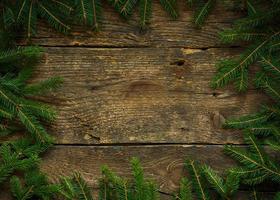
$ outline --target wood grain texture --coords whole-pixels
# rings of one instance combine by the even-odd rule
[[[223,176],[224,170],[235,165],[235,162],[223,153],[223,145],[148,145],[144,146],[134,145],[131,146],[61,146],[57,146],[47,153],[44,158],[41,166],[42,170],[48,174],[51,182],[57,182],[60,176],[69,176],[75,171],[79,171],[92,188],[96,190],[98,189],[98,180],[101,175],[101,166],[107,165],[112,170],[119,175],[127,178],[131,178],[131,170],[129,161],[133,157],[138,157],[141,161],[144,171],[145,177],[154,180],[158,185],[160,191],[164,193],[171,194],[178,190],[179,182],[182,177],[187,175],[187,171],[184,168],[184,163],[186,159],[194,159],[202,163],[209,165]],[[271,188],[260,187],[260,191],[273,191],[273,189]]]
[[[97,188],[97,181],[100,176],[100,170],[101,166],[106,165],[111,169],[121,176],[130,177],[131,175],[131,171],[129,161],[132,157],[138,157],[141,161],[146,177],[154,180],[158,183],[160,191],[168,193],[171,193],[177,190],[180,178],[184,175],[186,175],[183,169],[184,161],[186,158],[193,159],[209,164],[215,169],[221,172],[225,168],[232,166],[234,163],[230,158],[224,155],[222,151],[223,147],[218,145],[217,146],[173,145],[166,145],[154,146],[148,145],[146,146],[105,146],[101,147],[75,146],[59,146],[54,148],[45,155],[41,168],[45,172],[49,175],[51,181],[56,182],[60,176],[67,176],[72,174],[74,170],[80,171],[85,179],[93,188]]]
[[[65,79],[63,87],[51,96],[46,97],[43,100],[56,105],[59,112],[58,118],[50,128],[57,138],[57,143],[68,144],[104,144],[127,143],[211,143],[215,144],[234,143],[242,143],[239,133],[222,130],[221,126],[225,119],[233,116],[237,116],[255,111],[259,106],[260,102],[265,99],[262,95],[252,90],[245,94],[237,94],[230,88],[223,90],[212,90],[209,85],[211,79],[215,72],[214,64],[219,59],[236,53],[240,50],[224,49],[192,50],[181,48],[120,48],[116,49],[106,48],[47,48],[44,62],[37,68],[33,81],[59,75]]]
[[[207,24],[200,29],[196,29],[192,24],[192,12],[183,5],[184,1],[179,2],[180,14],[179,20],[171,20],[163,10],[156,0],[153,5],[153,16],[149,30],[143,32],[137,27],[138,17],[136,13],[128,23],[120,19],[117,13],[105,3],[104,20],[101,32],[96,33],[74,25],[73,31],[67,36],[57,33],[43,23],[39,24],[38,35],[30,40],[35,44],[47,47],[45,57],[36,70],[32,83],[55,75],[63,77],[65,81],[63,87],[50,95],[40,98],[46,102],[55,105],[58,111],[58,119],[48,127],[57,140],[57,145],[44,156],[41,169],[49,175],[51,181],[57,181],[60,175],[70,175],[75,171],[79,171],[96,191],[101,166],[106,165],[123,176],[131,177],[129,159],[134,156],[139,157],[142,162],[146,176],[156,180],[162,192],[170,194],[178,189],[179,179],[187,173],[183,170],[183,163],[185,158],[195,159],[210,165],[221,173],[223,169],[233,166],[234,162],[222,152],[223,146],[218,144],[242,144],[241,134],[237,132],[222,130],[221,126],[225,119],[256,111],[260,103],[267,100],[263,95],[251,89],[246,94],[237,94],[231,87],[221,90],[212,90],[208,85],[215,72],[215,63],[219,59],[238,54],[242,49],[232,48],[228,49],[219,42],[218,32],[231,26],[234,19],[238,18],[240,14],[224,7],[219,4],[210,16]],[[0,199],[8,200],[10,195],[0,193]],[[162,195],[161,199],[171,200],[171,195]],[[237,199],[247,199],[241,191]],[[26,45],[27,41],[19,39],[19,44]],[[87,146],[95,144],[101,146]]]
[[[48,176],[51,182],[58,182],[61,176],[71,176],[75,171],[79,171],[96,194],[98,190],[98,180],[101,175],[101,167],[106,165],[119,175],[127,178],[131,178],[131,170],[129,162],[132,157],[138,157],[141,161],[142,166],[144,170],[145,177],[157,182],[160,191],[165,194],[161,194],[161,200],[172,200],[172,194],[178,190],[179,182],[182,177],[188,175],[184,167],[184,163],[186,159],[194,159],[202,163],[210,165],[214,169],[223,176],[224,169],[234,166],[235,162],[223,153],[223,145],[138,145],[122,146],[118,145],[112,146],[89,146],[57,145],[45,154],[42,159],[41,168]],[[0,190],[0,200],[10,200],[10,195],[4,190]],[[236,200],[240,200],[247,199],[248,192],[242,192],[242,189],[238,194]],[[260,191],[268,191],[260,187]]]
[[[187,8],[183,0],[179,2],[179,6],[180,17],[175,20],[171,20],[161,6],[158,1],[153,1],[153,15],[149,29],[145,31],[140,31],[138,24],[138,13],[137,9],[131,19],[128,22],[121,19],[117,13],[110,6],[105,3],[104,8],[104,21],[101,28],[101,31],[97,33],[80,27],[74,26],[72,32],[67,36],[58,33],[44,24],[41,24],[38,30],[38,35],[30,40],[34,43],[46,46],[75,46],[114,47],[140,47],[154,46],[202,48],[217,46],[221,46],[218,37],[218,32],[226,28],[230,27],[232,21],[240,16],[240,13],[233,12],[231,5],[223,5],[220,1],[210,16],[206,24],[200,29],[196,29],[192,23],[192,18],[193,14],[192,9]],[[26,41],[21,41],[22,45],[26,43]]]

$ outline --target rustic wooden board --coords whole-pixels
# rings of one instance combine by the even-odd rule
[[[116,47],[165,46],[199,48],[206,48],[216,46],[221,46],[218,37],[218,32],[229,27],[232,21],[240,16],[240,13],[233,12],[230,5],[225,6],[219,2],[217,7],[212,13],[209,18],[206,25],[201,29],[195,28],[191,22],[193,13],[190,9],[186,7],[184,0],[181,0],[179,4],[180,17],[176,20],[171,20],[162,8],[158,1],[153,1],[153,17],[151,23],[150,28],[144,32],[139,29],[138,24],[138,12],[135,13],[131,20],[127,22],[121,19],[117,13],[110,6],[105,3],[104,16],[104,21],[100,32],[96,33],[93,32],[80,27],[73,27],[73,31],[66,38],[63,34],[58,34],[52,29],[47,26],[43,25],[40,26],[37,36],[32,39],[32,42],[38,44],[46,46],[73,46]],[[21,44],[26,44],[23,40]]]
[[[47,174],[51,182],[57,182],[61,176],[71,176],[75,171],[79,171],[92,189],[96,197],[98,190],[98,180],[101,175],[101,166],[108,165],[114,172],[123,177],[131,178],[131,170],[129,160],[133,157],[138,157],[141,161],[145,173],[145,177],[153,180],[158,183],[159,190],[161,193],[160,200],[172,200],[172,194],[178,190],[180,178],[187,175],[187,172],[184,168],[184,163],[186,159],[194,159],[202,163],[210,165],[215,170],[222,175],[226,169],[235,165],[235,162],[223,153],[223,145],[154,145],[104,146],[89,146],[57,145],[45,154],[41,166],[42,171]],[[11,200],[10,194],[5,191],[8,184],[0,191],[0,200]],[[238,193],[235,199],[238,200],[248,199],[248,191],[242,191],[247,188],[243,188]],[[260,188],[260,191],[264,191],[264,196],[271,197],[273,189]]]
[[[47,47],[44,60],[37,69],[32,82],[47,78],[55,75],[62,76],[65,80],[63,87],[51,95],[41,99],[56,106],[58,110],[58,118],[49,128],[57,140],[57,145],[45,155],[41,167],[50,177],[51,181],[56,181],[60,175],[69,175],[75,171],[80,171],[93,188],[97,190],[97,180],[100,175],[100,167],[105,164],[121,175],[130,177],[129,159],[133,156],[140,157],[147,176],[157,181],[161,191],[170,194],[178,189],[179,180],[185,173],[183,169],[183,162],[185,158],[192,158],[210,165],[220,172],[224,169],[234,165],[233,161],[222,153],[223,144],[227,143],[238,144],[243,144],[240,133],[220,129],[221,125],[226,118],[237,116],[255,111],[261,102],[266,100],[263,95],[251,89],[245,94],[237,94],[231,87],[223,90],[212,90],[208,85],[215,72],[214,65],[218,59],[238,54],[241,50],[237,48],[226,49],[219,41],[218,32],[231,26],[232,21],[241,15],[219,5],[211,15],[206,25],[201,29],[196,29],[191,22],[192,12],[182,4],[186,3],[182,0],[179,5],[181,15],[177,21],[170,20],[157,1],[153,5],[153,18],[149,29],[143,32],[138,28],[137,13],[127,23],[120,19],[117,13],[111,7],[106,4],[102,31],[97,33],[78,27],[74,27],[72,32],[67,36],[57,33],[41,22],[38,35],[30,41],[36,44]],[[171,195],[161,195],[162,199],[171,200]],[[0,199],[9,199],[6,192]],[[243,193],[236,199],[246,199]],[[21,40],[20,44],[25,45],[27,41]],[[101,146],[89,146],[97,143]]]
[[[75,171],[79,171],[93,189],[98,189],[98,180],[101,175],[100,170],[102,166],[106,165],[120,176],[131,178],[131,170],[129,160],[133,157],[138,157],[141,161],[145,173],[145,177],[149,178],[157,182],[159,187],[159,191],[170,194],[178,190],[179,182],[182,177],[187,175],[187,171],[184,168],[184,163],[186,159],[193,159],[209,165],[222,175],[226,169],[235,165],[235,162],[223,153],[223,145],[151,145],[113,146],[73,146],[57,146],[48,152],[45,156],[41,166],[42,170],[48,174],[51,182],[57,182],[60,176],[69,176]],[[260,188],[260,191],[273,191],[272,188]]]
[[[49,175],[51,181],[56,182],[60,176],[67,176],[76,171],[80,171],[84,178],[93,188],[97,188],[97,181],[100,176],[100,170],[101,166],[106,165],[119,174],[119,175],[128,177],[131,175],[131,171],[129,161],[132,157],[137,157],[141,160],[145,173],[146,177],[153,179],[158,183],[160,192],[172,193],[178,189],[179,179],[186,173],[183,169],[184,160],[187,158],[191,159],[195,159],[210,165],[215,169],[221,172],[224,169],[231,166],[235,163],[222,153],[223,146],[217,145],[163,145],[157,146],[147,145],[145,146],[104,146],[100,147],[88,146],[57,146],[48,152],[44,158],[41,169]]]
[[[57,106],[59,113],[58,118],[51,127],[51,131],[55,134],[58,143],[67,144],[84,144],[145,143],[211,143],[215,144],[234,143],[242,143],[239,133],[221,130],[221,125],[225,118],[255,111],[264,96],[252,90],[245,94],[238,94],[231,88],[223,90],[214,90],[210,88],[209,83],[215,72],[214,64],[219,59],[236,53],[240,50],[224,49],[192,50],[181,48],[97,48],[52,48],[46,48],[46,54],[44,62],[37,69],[33,81],[57,75],[62,76],[65,80],[63,87],[51,96],[45,98],[44,100]]]

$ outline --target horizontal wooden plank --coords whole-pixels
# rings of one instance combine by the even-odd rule
[[[140,159],[145,172],[145,176],[154,180],[158,183],[159,189],[161,192],[171,193],[177,190],[180,178],[185,175],[185,170],[183,170],[184,160],[187,159],[195,159],[210,165],[215,169],[220,171],[233,165],[234,162],[222,153],[223,146],[206,146],[184,145],[167,145],[153,146],[147,145],[149,146],[104,146],[100,147],[88,146],[76,146],[56,147],[51,150],[44,156],[41,169],[49,175],[51,181],[56,182],[60,176],[69,176],[75,171],[79,171],[85,179],[93,188],[97,188],[98,184],[97,180],[100,176],[100,170],[101,166],[106,165],[111,169],[121,176],[130,177],[131,171],[129,161],[132,157],[137,157]]]
[[[231,22],[240,16],[240,14],[233,12],[230,5],[222,5],[222,3],[218,1],[218,5],[209,18],[206,25],[201,29],[196,29],[192,23],[193,11],[186,6],[185,1],[181,0],[179,4],[180,17],[176,20],[171,20],[162,8],[158,1],[153,1],[153,15],[149,29],[145,31],[141,31],[139,28],[138,23],[139,16],[137,11],[128,22],[122,20],[116,12],[110,6],[105,3],[104,8],[104,21],[100,32],[96,33],[83,28],[74,26],[72,32],[67,37],[56,32],[48,26],[41,24],[37,35],[31,41],[36,44],[48,46],[89,46],[102,47],[107,46],[111,47],[144,46],[167,46],[180,47],[203,48],[217,46],[221,45],[218,38],[218,32],[225,28],[230,27]],[[28,41],[21,41],[21,44],[25,44]]]
[[[48,174],[51,182],[57,182],[60,176],[69,176],[75,171],[79,171],[92,188],[98,189],[98,180],[101,175],[101,166],[107,165],[108,167],[119,175],[127,178],[131,178],[131,170],[129,162],[132,157],[138,157],[141,161],[146,177],[155,181],[158,185],[160,191],[164,193],[171,194],[178,190],[179,182],[182,177],[187,175],[187,171],[184,168],[184,163],[186,159],[193,159],[202,163],[207,164],[216,170],[222,175],[225,171],[224,170],[235,165],[234,161],[223,153],[223,145],[159,145],[155,146],[149,145],[145,146],[75,146],[57,146],[48,152],[44,157],[41,169]],[[273,191],[273,188],[264,187],[260,187],[258,191]]]
[[[235,165],[235,162],[223,153],[223,145],[151,145],[111,146],[83,146],[59,145],[51,149],[43,156],[40,168],[47,174],[50,182],[58,182],[61,176],[70,176],[76,171],[80,172],[91,188],[92,188],[96,196],[98,189],[98,180],[101,176],[101,167],[106,165],[117,174],[128,179],[131,178],[131,170],[129,162],[132,157],[136,157],[140,159],[144,170],[145,177],[156,182],[160,191],[165,194],[160,195],[162,200],[172,200],[171,195],[178,190],[179,182],[182,177],[187,176],[187,172],[184,168],[184,163],[186,159],[193,159],[210,166],[222,175],[226,169]],[[7,183],[0,191],[0,200],[10,200],[10,193],[7,192]],[[248,192],[240,191],[235,199],[239,200],[247,199]],[[260,187],[258,191],[270,192],[276,188]],[[247,190],[243,186],[241,190]]]
[[[58,119],[50,126],[51,130],[57,138],[58,143],[68,144],[79,143],[98,144],[121,143],[216,143],[220,144],[229,143],[242,143],[239,133],[221,130],[221,126],[225,118],[232,116],[237,116],[255,111],[264,97],[259,93],[252,90],[244,94],[237,94],[230,88],[223,90],[212,90],[208,84],[215,72],[214,63],[221,58],[238,53],[238,50],[226,49],[193,50],[180,48],[147,48],[143,49],[131,48],[110,49],[80,48],[47,48],[44,62],[37,69],[33,82],[56,75],[65,78],[65,83],[61,89],[43,100],[57,106],[59,113]]]

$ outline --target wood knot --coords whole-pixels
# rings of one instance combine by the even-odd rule
[[[215,111],[213,114],[212,119],[214,129],[215,128],[222,128],[223,124],[225,123],[225,119],[223,115],[221,114],[219,113],[221,112]]]
[[[128,88],[126,95],[126,97],[138,97],[143,96],[141,97],[149,96],[153,96],[155,92],[158,93],[163,90],[162,86],[153,82],[149,81],[136,81],[132,83],[131,83]]]
[[[88,141],[89,140],[94,140],[98,142],[100,142],[101,138],[92,134],[85,134],[84,137],[84,139]]]

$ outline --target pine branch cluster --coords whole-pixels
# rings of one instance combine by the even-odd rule
[[[278,16],[280,16],[280,0],[262,1],[249,0],[244,2],[246,6],[247,16],[235,22],[233,28],[223,31],[220,35],[222,40],[226,43],[234,44],[234,42],[242,42],[248,45],[246,49],[238,58],[225,59],[217,65],[218,72],[211,83],[214,88],[223,87],[232,82],[233,82],[238,92],[243,92],[247,90],[249,86],[249,73],[252,72],[254,79],[251,83],[258,89],[264,91],[271,99],[270,104],[263,105],[259,112],[236,119],[227,120],[225,124],[225,128],[237,129],[242,130],[245,143],[250,147],[246,148],[240,148],[229,145],[225,147],[225,153],[237,161],[240,165],[229,170],[229,173],[240,178],[240,183],[253,188],[263,183],[266,184],[273,181],[276,185],[280,183],[280,168],[279,161],[272,156],[271,153],[279,154],[280,148],[280,111],[280,61],[280,50],[279,46],[280,38],[280,23]],[[256,73],[249,69],[255,65],[259,68]],[[260,199],[254,189],[252,192],[254,199]],[[275,195],[275,199],[279,199],[279,193]]]
[[[280,14],[280,4],[278,0],[262,1],[258,1],[248,0],[246,6],[247,4],[248,15],[245,17],[235,22],[233,28],[225,30],[220,33],[221,39],[224,43],[245,42],[249,44],[245,51],[241,55],[236,58],[223,60],[217,64],[217,68],[218,72],[212,81],[212,85],[214,88],[223,87],[232,81],[238,91],[245,91],[248,87],[248,76],[250,67],[255,64],[260,64],[261,68],[261,73],[256,75],[255,82],[256,86],[265,88],[271,91],[270,87],[271,82],[275,82],[272,78],[266,79],[267,74],[274,74],[276,79],[278,75],[277,67],[276,67],[279,59],[277,55],[279,55],[280,30],[278,17]]]
[[[245,143],[248,144],[248,148],[242,148],[231,146],[225,146],[225,153],[237,161],[239,166],[227,170],[224,177],[220,176],[217,172],[208,166],[199,164],[194,161],[187,161],[186,165],[191,179],[183,178],[181,182],[181,187],[179,193],[175,195],[177,199],[193,199],[193,191],[197,199],[234,199],[240,185],[246,185],[252,189],[252,195],[254,199],[261,199],[258,195],[254,188],[260,184],[269,182],[280,183],[280,168],[279,161],[268,153],[267,149],[274,152],[278,155],[280,150],[280,108],[279,104],[280,98],[280,60],[279,56],[280,50],[280,22],[278,16],[280,16],[280,1],[276,0],[266,1],[259,1],[250,0],[243,1],[242,8],[246,10],[248,14],[243,18],[237,21],[232,28],[221,32],[221,40],[226,43],[243,42],[249,45],[244,52],[237,58],[223,60],[218,65],[218,73],[214,78],[212,84],[213,88],[222,87],[233,81],[238,92],[243,92],[248,89],[250,67],[254,65],[259,67],[254,79],[253,83],[256,88],[264,91],[271,99],[271,105],[263,105],[259,112],[233,120],[226,121],[224,127],[243,130]],[[189,1],[190,5],[199,8],[195,18],[195,23],[199,26],[204,19],[213,7],[215,2],[209,1],[201,7],[197,1]],[[280,194],[276,192],[275,199],[279,199]]]
[[[58,191],[59,187],[49,183],[45,175],[40,172],[39,167],[41,154],[50,147],[53,140],[43,125],[43,123],[50,123],[55,119],[56,113],[52,107],[36,100],[36,96],[44,94],[57,88],[62,84],[62,79],[58,77],[53,77],[43,81],[35,83],[30,83],[29,80],[32,76],[36,65],[40,60],[43,54],[42,48],[33,46],[27,47],[17,47],[9,33],[1,26],[0,33],[1,42],[0,47],[0,135],[2,143],[0,149],[0,197],[5,193],[7,193],[7,189],[1,188],[5,185],[10,182],[10,189],[14,198],[18,200],[32,199],[53,199],[54,194]],[[16,139],[10,139],[13,134]],[[2,142],[8,139],[11,141]]]
[[[139,159],[135,158],[131,158],[131,165],[133,177],[130,181],[117,175],[113,172],[106,166],[103,166],[102,171],[102,176],[99,180],[99,188],[98,199],[101,200],[158,200],[159,198],[158,188],[151,180],[147,180],[144,176],[144,172],[142,167],[141,167]],[[75,173],[72,177],[62,177],[60,182],[61,188],[59,195],[64,199],[71,200],[75,199],[84,200],[94,200],[93,192],[79,173]]]
[[[27,136],[2,144],[0,148],[0,185],[9,181],[12,195],[16,200],[31,199],[53,199],[58,197],[64,199],[94,199],[90,188],[80,174],[76,173],[71,177],[62,177],[58,184],[50,184],[45,176],[39,169],[40,155],[51,146],[52,139],[41,122],[52,122],[55,118],[55,112],[50,106],[34,100],[34,96],[53,90],[61,85],[62,79],[56,77],[37,83],[28,84],[28,79],[32,76],[33,68],[42,56],[42,49],[38,47],[17,47],[13,42],[13,32],[23,29],[28,38],[36,34],[36,26],[38,19],[42,18],[58,31],[66,33],[71,29],[68,22],[69,17],[74,17],[76,23],[91,27],[95,30],[99,29],[102,16],[102,2],[97,0],[24,0],[15,1],[3,0],[0,5],[1,11],[0,17],[1,21],[0,38],[2,42],[0,48],[0,133],[1,137],[7,137],[15,133],[24,132]],[[279,153],[280,149],[280,102],[280,62],[279,58],[280,44],[280,29],[279,25],[280,7],[280,0],[274,0],[264,1],[260,0],[235,1],[237,7],[247,11],[248,15],[237,21],[231,29],[224,30],[220,35],[223,42],[228,43],[241,42],[249,45],[239,57],[221,61],[217,66],[217,74],[211,83],[214,88],[223,87],[232,82],[238,91],[243,92],[248,89],[250,67],[256,64],[259,68],[252,82],[256,88],[264,91],[271,99],[272,104],[263,105],[259,112],[236,119],[226,121],[225,128],[239,129],[244,132],[244,140],[249,148],[240,148],[232,146],[225,146],[225,153],[237,161],[240,166],[228,169],[223,177],[209,166],[202,165],[192,160],[185,162],[190,176],[182,178],[178,194],[174,194],[174,199],[179,200],[202,199],[234,199],[241,183],[252,188],[264,182],[280,183],[280,171],[279,160],[274,159],[267,150]],[[131,161],[133,177],[130,181],[117,175],[106,167],[102,169],[102,177],[99,182],[99,199],[106,200],[139,200],[146,199],[155,200],[159,199],[158,187],[150,180],[146,180],[139,160],[134,159]],[[131,16],[135,8],[139,3],[140,21],[140,28],[146,28],[150,21],[152,10],[152,0],[108,0],[111,5],[126,19]],[[215,5],[216,0],[187,0],[187,4],[195,9],[194,24],[200,28]],[[178,17],[177,0],[159,0],[162,7],[174,18]],[[257,191],[252,189],[253,199],[258,199]],[[275,199],[280,199],[280,194],[276,193]]]
[[[1,21],[1,25],[7,30],[16,29],[22,31],[23,28],[28,39],[37,33],[37,24],[40,18],[45,20],[50,26],[63,33],[69,33],[72,23],[86,26],[96,31],[100,30],[103,17],[103,7],[104,3],[100,0],[16,0],[18,1],[3,0],[0,5],[0,9],[2,6],[2,11],[0,15]],[[146,29],[150,22],[152,15],[152,7],[153,3],[152,0],[107,0],[110,5],[125,19],[129,19],[138,6],[139,18],[139,25],[141,29]],[[215,0],[206,0],[208,1],[200,0],[188,0],[186,4],[195,7],[196,11],[194,18],[194,23],[199,27],[203,24],[215,4]],[[160,0],[159,2],[164,10],[169,14],[172,19],[178,18],[179,16],[177,0]]]

